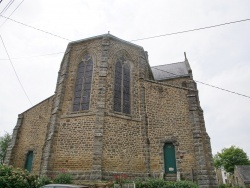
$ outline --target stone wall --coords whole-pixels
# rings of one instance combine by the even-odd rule
[[[139,163],[134,167],[140,167],[131,169],[128,166],[123,168],[118,167],[113,168],[121,171],[131,171],[145,168],[145,164],[141,160],[143,154],[141,143],[140,133],[137,129],[141,127],[140,118],[139,85],[139,74],[149,77],[149,67],[147,63],[145,53],[142,48],[115,40],[110,40],[108,37],[104,38],[80,42],[69,47],[70,49],[67,61],[63,59],[61,68],[65,67],[64,81],[60,83],[62,87],[63,98],[58,102],[60,111],[55,112],[58,114],[53,135],[53,144],[51,147],[51,158],[50,156],[51,166],[50,173],[54,173],[64,169],[76,174],[77,178],[87,179],[91,177],[95,179],[102,176],[99,172],[105,171],[109,171],[121,160],[115,161],[119,156],[114,157],[113,153],[109,154],[107,152],[119,145],[114,146],[117,137],[116,132],[112,133],[109,129],[113,130],[118,128],[115,125],[117,120],[113,111],[113,95],[114,69],[116,58],[120,55],[125,55],[130,63],[131,67],[131,89],[132,93],[131,98],[131,109],[132,113],[127,118],[131,119],[133,116],[133,121],[122,118],[123,114],[118,115],[122,125],[130,123],[130,129],[127,134],[121,141],[127,143],[127,136],[132,134],[134,140],[130,142],[131,146],[138,148],[139,153],[133,158]],[[77,74],[77,66],[84,54],[89,53],[93,60],[94,66],[92,82],[90,105],[90,109],[85,111],[73,112],[72,108],[73,104],[75,81]],[[59,75],[58,80],[62,80],[61,76]],[[114,137],[112,142],[112,139],[112,134]],[[109,163],[113,160],[113,164]],[[102,154],[102,149],[105,152]]]
[[[90,180],[111,179],[115,173],[125,173],[132,177],[139,177],[160,176],[165,172],[163,147],[165,143],[173,143],[175,148],[177,171],[181,179],[196,180],[202,188],[213,184],[212,162],[210,141],[205,128],[203,113],[200,107],[197,89],[195,83],[192,79],[191,70],[189,76],[167,80],[160,82],[154,81],[148,61],[147,53],[141,47],[105,34],[104,36],[71,43],[67,47],[58,75],[57,85],[54,97],[47,100],[27,111],[20,116],[14,132],[13,147],[8,150],[9,162],[19,167],[23,167],[26,153],[30,150],[35,150],[33,172],[50,175],[65,170],[71,172],[76,180]],[[116,59],[123,55],[131,66],[130,85],[131,96],[130,101],[131,113],[127,114],[114,112],[114,76]],[[89,110],[73,112],[73,105],[75,85],[78,65],[85,54],[89,54],[93,61],[93,68],[90,104]],[[15,156],[19,156],[15,160],[11,161]],[[35,113],[42,113],[41,117]]]
[[[24,168],[28,151],[33,151],[33,156],[32,173],[36,174],[40,174],[41,161],[42,155],[42,151],[45,141],[47,130],[49,120],[51,112],[51,108],[53,99],[53,96],[52,96],[28,110],[21,114],[19,117],[17,125],[14,130],[13,133],[12,141],[8,149],[9,157],[5,162],[19,168]]]
[[[189,118],[189,107],[187,97],[188,90],[174,85],[173,86],[150,81],[145,81],[144,83],[146,104],[146,110],[148,122],[148,135],[150,146],[150,167],[151,173],[158,174],[165,172],[164,166],[163,149],[165,143],[172,143],[175,145],[177,170],[180,174],[182,179],[192,180],[192,170],[196,169],[194,153],[193,137],[192,132],[192,125]]]

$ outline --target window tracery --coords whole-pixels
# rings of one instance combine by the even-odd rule
[[[125,113],[126,114],[130,114],[130,66],[123,56],[122,57],[118,59],[115,65],[115,75],[114,98],[114,111],[119,112]]]
[[[90,55],[86,54],[78,65],[77,76],[75,84],[75,89],[73,107],[73,111],[89,110],[90,97],[91,89],[92,77],[93,67],[93,63],[92,59]]]

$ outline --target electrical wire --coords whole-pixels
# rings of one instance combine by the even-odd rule
[[[130,40],[130,42],[142,40],[145,40],[155,38],[166,36],[179,34],[188,32],[200,30],[216,27],[223,26],[225,25],[237,23],[246,21],[250,21],[250,19],[244,19],[242,20],[234,21],[220,24],[211,26],[209,26],[201,28],[194,29],[182,31],[171,33],[160,35],[154,36],[138,39]],[[72,41],[70,40],[65,38],[54,34],[49,32],[45,31],[42,30],[17,21],[7,17],[0,15],[2,17],[6,18],[6,20],[10,20],[14,22],[18,23],[24,26],[26,26],[39,31],[49,34],[53,36],[58,37],[65,40]],[[49,54],[52,55],[61,53],[63,52],[58,52],[56,53]],[[45,56],[48,54],[45,54],[36,56],[37,57],[41,56]],[[1,60],[9,60],[7,59],[0,59]],[[2,26],[1,24],[0,28]],[[25,57],[28,58],[30,57]],[[13,57],[12,59],[14,59]],[[17,59],[16,57],[15,59]]]
[[[31,105],[32,105],[32,103],[28,95],[27,94],[27,93],[24,88],[21,82],[21,80],[20,80],[18,75],[12,62],[9,55],[6,47],[3,40],[1,34],[0,37],[2,41],[2,43],[5,49],[7,55],[9,59],[9,63],[10,62],[15,74],[22,89]]]
[[[216,27],[218,27],[231,24],[237,23],[241,22],[250,21],[250,19],[244,19],[242,20],[235,21],[219,24],[210,26],[204,27],[193,29],[187,30],[176,32],[170,33],[159,35],[148,37],[137,39],[131,40],[131,42],[136,41],[149,39],[162,37],[167,36],[179,34],[190,32],[201,30],[208,29]]]
[[[0,15],[1,15],[8,10],[8,9],[12,4],[14,1],[15,0],[11,0],[0,13]]]
[[[217,27],[227,25],[241,22],[250,21],[250,19],[245,19],[241,20],[235,21],[219,24],[210,26],[199,28],[188,30],[171,33],[160,35],[143,38],[131,40],[131,42],[134,41],[144,40],[149,39],[161,37],[166,36],[179,34],[184,33],[201,30]],[[65,40],[72,41],[68,39],[52,33],[36,28],[23,23],[12,19],[4,16],[2,15],[0,15],[0,16],[12,21],[20,24],[27,27],[40,31]],[[249,96],[245,95],[235,92],[225,89],[215,86],[208,84],[205,83],[197,80],[193,80],[195,81],[202,84],[219,89],[225,91],[242,96],[249,98],[250,98]],[[51,55],[62,53],[63,52],[57,52],[59,53],[48,54]],[[158,70],[166,72],[168,71],[166,71],[159,69]],[[152,68],[156,69],[158,68],[153,67]],[[173,73],[167,72],[171,74],[175,74]],[[42,56],[46,56],[44,55],[39,55]],[[6,59],[1,59],[4,60]],[[39,57],[38,55],[37,57]],[[10,61],[10,58],[9,59]]]
[[[225,89],[224,89],[220,87],[205,83],[206,82],[197,81],[199,80],[194,80],[195,82],[208,86],[221,90],[231,93],[241,96],[248,98],[250,98],[250,96],[249,96],[242,94],[241,94],[237,92],[232,91]],[[159,69],[155,67],[151,67],[151,68],[161,71],[171,74],[177,76],[181,76],[176,74],[175,74],[168,71],[167,71],[160,69]]]
[[[24,57],[10,58],[13,60],[21,59],[34,58],[46,56],[57,55],[58,54],[62,54],[66,52],[59,52],[57,53],[53,53],[40,55],[25,57]],[[0,60],[5,61],[10,59],[0,59]]]
[[[22,25],[36,30],[42,32],[53,36],[59,38],[66,40],[71,42],[73,40],[68,39],[52,33],[50,32],[48,32],[44,30],[31,26],[21,22],[15,20],[2,15],[0,15],[1,17],[5,18],[14,22]]]
[[[20,4],[19,2],[19,5],[13,10],[15,11],[11,11],[13,12],[7,17],[10,18],[14,12],[18,9],[23,2],[25,0],[22,0]],[[6,20],[0,25],[0,29],[8,20],[9,19],[4,19]]]

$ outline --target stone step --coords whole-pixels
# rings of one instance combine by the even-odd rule
[[[176,181],[177,179],[177,174],[165,174],[164,179],[168,181]]]

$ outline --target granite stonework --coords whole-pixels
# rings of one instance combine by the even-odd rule
[[[163,146],[167,143],[172,143],[175,148],[176,163],[177,173],[170,176],[176,180],[180,179],[198,182],[199,187],[217,187],[217,182],[213,166],[210,139],[206,132],[203,112],[200,106],[197,87],[192,77],[192,72],[187,59],[171,67],[171,64],[157,68],[174,70],[183,70],[172,74],[160,74],[153,69],[158,67],[150,67],[147,54],[142,47],[120,39],[109,34],[99,36],[69,43],[60,67],[55,94],[39,104],[19,115],[16,127],[13,132],[13,138],[9,147],[5,163],[24,168],[26,157],[28,151],[34,151],[32,173],[40,175],[46,174],[51,175],[65,170],[73,174],[75,180],[91,180],[112,179],[115,174],[125,174],[130,177],[140,177],[144,178],[151,177],[171,177],[165,174]],[[94,63],[93,68],[89,110],[73,111],[74,92],[78,65],[85,54],[90,54]],[[114,94],[115,64],[122,55],[130,66],[130,114],[119,113],[114,111]]]

